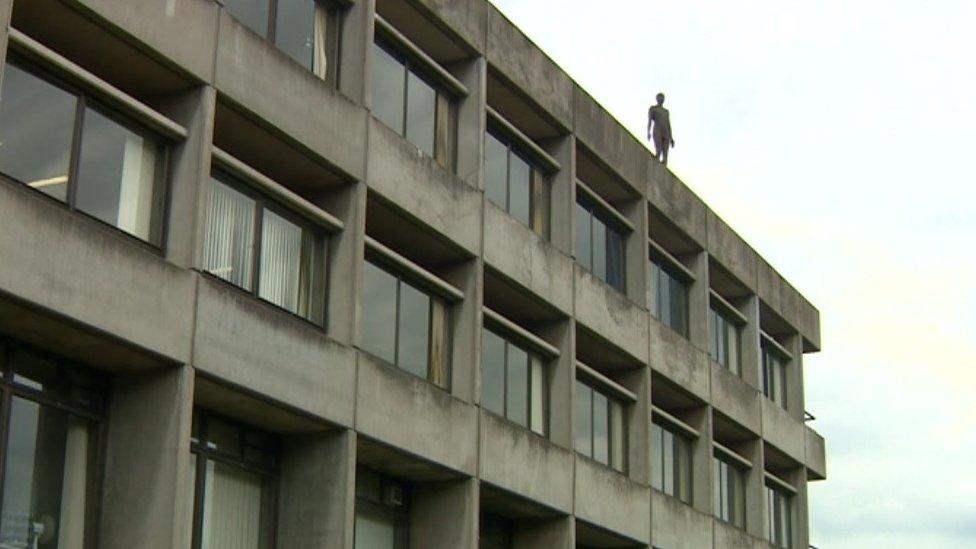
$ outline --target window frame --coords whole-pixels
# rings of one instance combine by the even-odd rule
[[[690,305],[689,301],[691,286],[694,280],[689,280],[682,270],[674,265],[670,258],[652,249],[649,254],[650,274],[650,280],[648,294],[651,300],[649,304],[649,311],[652,317],[671,330],[686,339],[690,337]],[[677,328],[673,324],[673,319],[666,323],[662,317],[662,304],[660,299],[661,287],[661,273],[668,278],[669,286],[672,281],[681,287],[683,298],[683,324]],[[673,294],[669,289],[668,293],[669,299],[666,305],[670,311],[674,301]]]
[[[502,413],[498,412],[482,405],[486,411],[520,428],[525,429],[545,438],[549,437],[550,407],[547,386],[545,380],[549,362],[540,353],[507,334],[503,327],[499,324],[490,320],[482,324],[482,341],[483,343],[485,332],[489,332],[502,341],[504,345],[502,389]],[[522,424],[508,416],[508,382],[509,370],[508,353],[509,347],[514,347],[526,354],[526,425]],[[533,415],[534,411],[533,398],[535,389],[539,391],[539,401],[541,420],[540,430],[536,430],[533,424]],[[542,373],[542,386],[537,388],[534,379],[534,370],[536,362]],[[483,381],[484,369],[484,344],[482,343],[481,372]],[[482,392],[480,396],[484,397],[484,385],[482,381]]]
[[[722,516],[721,509],[713,509],[713,514],[718,520],[744,530],[748,513],[746,502],[746,478],[748,471],[739,463],[725,455],[717,449],[713,454],[713,472],[715,476],[713,480],[713,501],[716,497],[722,502],[722,493],[729,494],[729,483],[723,483],[720,472],[723,465],[730,472],[725,475],[726,480],[732,479],[731,474],[738,475],[738,481],[739,491],[731,496],[735,503],[729,506],[729,517]],[[729,502],[724,500],[723,505]]]
[[[494,117],[500,118],[500,114],[489,115],[485,131],[486,139],[490,136],[500,143],[506,149],[506,164],[505,185],[506,205],[498,204],[489,198],[486,191],[486,198],[501,209],[544,239],[550,240],[551,190],[550,180],[552,172],[543,167],[525,141],[526,137],[515,134],[502,123],[496,122]],[[513,154],[528,165],[530,177],[529,186],[528,223],[524,223],[511,214],[511,192],[512,158]],[[487,160],[487,145],[485,151],[485,160]]]
[[[10,430],[10,416],[13,398],[18,398],[68,414],[74,415],[89,421],[92,427],[85,483],[85,508],[83,549],[94,549],[99,541],[99,518],[101,511],[101,487],[105,477],[105,468],[107,435],[109,382],[103,375],[86,367],[79,367],[91,385],[86,388],[92,392],[95,399],[88,407],[52,396],[15,380],[15,371],[11,359],[15,348],[42,359],[54,361],[61,377],[65,369],[76,369],[75,363],[47,350],[0,335],[0,497],[4,490]]]
[[[763,393],[765,397],[783,409],[788,411],[791,400],[788,396],[790,384],[788,378],[788,372],[792,357],[774,338],[761,331],[760,344],[760,349],[762,372]],[[779,388],[781,388],[781,395],[777,395],[775,379],[771,379],[769,374],[771,367],[769,361],[770,357],[774,360],[775,372],[775,377],[779,379]]]
[[[96,99],[94,94],[60,76],[40,64],[27,59],[14,48],[8,48],[8,55],[3,66],[12,65],[31,76],[56,88],[73,97],[75,101],[67,177],[64,201],[49,195],[12,176],[0,171],[0,177],[67,209],[71,212],[82,215],[145,247],[158,255],[162,254],[167,244],[169,205],[171,166],[170,158],[173,141],[151,129],[145,124],[109,103]],[[85,114],[90,108],[110,121],[154,144],[157,150],[154,166],[149,239],[144,239],[77,207],[77,191],[79,183],[79,169],[82,151]]]
[[[771,545],[785,549],[791,549],[793,545],[793,538],[795,525],[793,519],[795,494],[778,485],[787,483],[773,477],[767,471],[764,486],[764,512],[766,519],[766,539]],[[780,515],[784,522],[777,524],[775,520],[776,513],[785,510],[785,514]],[[776,539],[777,530],[782,534],[783,539]]]
[[[715,292],[711,291],[708,317],[709,351],[710,358],[737,376],[742,377],[742,331],[747,322],[743,320],[743,315],[722,297]],[[721,318],[726,329],[724,334],[725,342],[724,346],[726,362],[720,360],[718,349],[719,344],[718,333],[720,328],[715,317]],[[727,341],[735,340],[735,351],[734,356],[729,352],[730,346]]]
[[[682,426],[671,421],[659,411],[652,412],[651,455],[651,471],[652,477],[651,486],[666,496],[672,497],[688,505],[692,504],[694,489],[694,449],[697,439]],[[665,434],[672,436],[672,467],[670,471],[665,468],[666,459],[665,443]],[[661,463],[656,463],[654,445],[655,436],[653,431],[656,427],[662,432],[661,441]],[[683,444],[687,461],[679,467],[674,466],[677,462],[673,447],[678,444]],[[669,476],[671,484],[674,488],[672,492],[667,491]],[[686,487],[684,493],[680,490],[682,486]],[[661,486],[656,486],[659,477]]]
[[[439,292],[430,289],[429,285],[409,271],[398,268],[395,262],[378,251],[368,249],[363,260],[396,280],[396,310],[393,317],[394,331],[394,360],[391,362],[362,347],[361,350],[377,360],[416,377],[420,378],[445,391],[450,391],[453,376],[451,356],[452,340],[450,326],[452,311],[452,303]],[[422,378],[399,364],[400,338],[401,287],[404,283],[429,298],[428,316],[427,357],[426,376]],[[443,380],[436,380],[434,362],[436,341],[438,337],[443,347],[442,358]],[[443,332],[440,336],[435,336],[435,326],[440,323]],[[438,313],[442,318],[436,323]],[[441,314],[434,310],[440,308]]]
[[[588,213],[589,239],[590,249],[588,253],[590,260],[590,267],[585,266],[579,261],[578,250],[574,249],[574,257],[576,264],[586,270],[604,283],[621,293],[626,293],[627,283],[627,250],[626,241],[632,231],[629,227],[623,226],[613,213],[587,193],[576,193],[576,207]],[[620,274],[620,285],[618,286],[608,280],[610,275],[606,274],[606,279],[600,277],[593,267],[593,262],[595,246],[594,241],[593,219],[599,220],[605,227],[604,245],[605,261],[604,269],[607,274],[610,270],[609,236],[611,231],[619,237],[621,250],[619,270]],[[576,219],[573,226],[574,234],[578,227]],[[579,213],[578,209],[574,208],[574,216]],[[576,182],[579,188],[580,182]]]
[[[579,399],[578,389],[581,385],[587,388],[590,395],[589,426],[589,452],[585,453],[579,450],[579,443],[576,438],[579,418],[575,418],[573,429],[573,449],[575,453],[601,466],[606,467],[620,474],[627,474],[629,445],[627,429],[626,409],[627,405],[612,387],[608,387],[603,381],[592,376],[592,368],[581,369],[577,362],[578,372],[574,380],[574,401]],[[596,445],[594,433],[595,401],[594,394],[600,394],[607,402],[607,459],[606,464],[595,456]],[[619,415],[620,421],[619,429],[615,427],[614,415]],[[614,433],[619,433],[621,437],[619,441],[614,438]],[[578,412],[578,404],[574,402],[574,413]],[[619,446],[620,455],[614,450],[615,446]],[[617,414],[613,411],[617,407]]]
[[[195,421],[199,421],[198,427],[191,436],[190,451],[195,457],[192,521],[191,549],[200,549],[203,542],[202,538],[207,462],[212,461],[236,468],[260,476],[264,482],[269,482],[270,492],[269,506],[271,513],[269,538],[271,547],[277,547],[278,506],[280,491],[282,444],[278,435],[251,426],[217,412],[194,406],[193,417]],[[237,428],[240,434],[240,458],[217,448],[210,448],[210,442],[197,438],[205,434],[210,419],[216,419]],[[243,458],[247,434],[252,432],[258,433],[272,441],[273,448],[269,450],[275,454],[275,462],[273,466],[265,467],[247,461]]]
[[[288,207],[270,197],[247,182],[245,178],[220,165],[216,164],[212,167],[207,184],[211,185],[214,180],[254,201],[254,212],[252,242],[251,272],[252,288],[245,288],[210,272],[202,264],[200,270],[205,275],[237,289],[266,304],[270,305],[322,330],[327,328],[328,291],[331,273],[329,266],[332,233]],[[299,314],[260,296],[260,266],[263,253],[262,241],[264,213],[267,210],[299,227],[304,234],[309,233],[313,239],[313,255],[321,255],[322,264],[317,267],[324,272],[311,281],[311,294],[318,293],[322,301],[316,305],[309,297],[309,318]],[[204,222],[206,227],[210,222],[208,216]],[[202,245],[205,251],[206,240]]]
[[[410,523],[410,509],[412,505],[412,487],[410,483],[401,481],[368,467],[357,465],[356,470],[356,483],[366,473],[375,476],[380,489],[379,500],[372,499],[362,494],[357,485],[354,489],[354,496],[353,547],[356,548],[355,531],[355,523],[361,509],[371,515],[391,519],[394,527],[394,549],[406,549],[409,543]],[[403,493],[405,502],[402,506],[396,507],[383,503],[383,493],[388,486],[398,487]]]

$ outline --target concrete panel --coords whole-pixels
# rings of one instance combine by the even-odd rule
[[[571,514],[573,507],[572,491],[567,489],[573,481],[573,469],[574,455],[572,451],[558,446],[528,430],[515,425],[483,409],[480,414],[481,420],[481,441],[480,478],[485,482],[562,512]]]
[[[201,371],[312,415],[342,426],[352,426],[355,400],[355,352],[331,340],[320,329],[269,304],[261,301],[221,281],[200,274],[196,329],[194,341],[194,365]]]
[[[651,316],[649,322],[650,329],[649,364],[655,370],[704,401],[708,401],[710,396],[711,369],[709,356],[687,340]]]
[[[651,488],[651,522],[652,526],[651,543],[655,546],[670,549],[701,549],[713,546],[713,520],[711,516],[697,511],[673,497],[668,496]]]
[[[780,289],[780,309],[779,314],[795,328],[799,326],[797,321],[801,297],[795,289],[786,279],[781,276]]]
[[[165,2],[154,0],[78,0],[81,4],[156,52],[204,82],[211,82],[213,78],[213,58],[217,37],[218,3],[196,0],[172,0]]]
[[[143,348],[185,364],[189,359],[194,283],[190,274],[167,262],[151,249],[113,228],[74,212],[28,188],[6,181],[0,181],[0,220],[4,221],[0,235],[0,257],[3,265],[17,268],[0,268],[0,291],[48,309]]]
[[[707,240],[707,205],[672,173],[658,161],[652,158],[647,160],[648,173],[646,197],[649,202],[658,210],[663,213],[680,229],[698,243],[701,248],[706,248]]]
[[[818,433],[809,427],[804,426],[805,436],[805,464],[810,471],[820,479],[826,478],[825,439]]]
[[[763,439],[788,455],[799,463],[803,463],[805,459],[805,447],[806,437],[804,425],[792,417],[787,412],[767,398],[761,398],[762,406],[762,413]]]
[[[627,477],[591,460],[577,456],[575,479],[575,514],[579,519],[645,544],[649,542],[651,533],[648,518],[650,511],[650,488],[631,480]]]
[[[819,351],[821,347],[820,313],[811,303],[801,296],[798,310],[797,323],[797,327],[805,341],[804,347],[806,352]]]
[[[714,547],[724,549],[764,549],[769,547],[766,541],[752,536],[740,529],[719,520],[713,520],[714,534]]]
[[[320,79],[224,12],[221,17],[216,63],[215,84],[218,92],[297,141],[354,179],[360,180],[363,176],[364,164],[366,111],[330,87]]]
[[[493,6],[489,10],[486,43],[486,56],[488,61],[558,122],[567,128],[573,128],[573,83],[569,76],[521,31]]]
[[[359,352],[358,371],[356,428],[360,433],[448,468],[473,476],[476,470],[478,436],[477,431],[477,408],[458,399],[424,380],[361,352]]]
[[[429,9],[433,16],[448,27],[470,47],[480,52],[485,48],[486,25],[488,9],[488,4],[482,0],[418,0],[418,3]]]
[[[408,534],[409,538],[409,549],[475,549],[478,545],[478,511],[479,487],[475,478],[415,484],[412,488]]]
[[[757,290],[757,294],[762,301],[772,309],[778,313],[782,310],[781,295],[781,278],[778,272],[762,258],[757,257],[757,274],[758,281]]]
[[[639,362],[646,363],[648,359],[648,350],[647,329],[649,314],[610,286],[602,282],[583,268],[574,265],[576,300],[576,317],[580,323],[626,352]]]
[[[574,125],[577,139],[583,143],[605,163],[613,168],[618,175],[629,184],[638,195],[644,194],[646,187],[648,151],[638,140],[584,90],[574,83]]]
[[[757,434],[761,433],[761,405],[759,401],[763,397],[757,390],[724,367],[717,363],[709,360],[711,369],[711,402],[714,408],[744,427]]]
[[[420,152],[418,148],[404,139],[380,122],[371,118],[368,160],[370,165],[368,180],[369,187],[437,231],[447,239],[475,255],[479,255],[481,238],[481,193],[438,165],[434,159]]]
[[[485,224],[484,257],[485,262],[567,315],[573,313],[573,278],[574,263],[572,259],[556,249],[552,244],[540,238],[526,226],[517,221],[492,202],[486,200],[485,211]]]
[[[712,211],[708,209],[707,214],[708,227],[707,234],[707,252],[720,264],[749,288],[755,290],[757,283],[757,265],[758,255],[737,233]]]

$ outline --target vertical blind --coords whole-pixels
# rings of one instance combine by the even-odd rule
[[[238,468],[208,460],[205,490],[202,540],[201,549],[263,549],[262,541],[262,480],[260,476]]]
[[[252,287],[252,258],[254,233],[255,201],[245,195],[211,178],[209,204],[204,252],[204,268],[209,272],[249,291]]]

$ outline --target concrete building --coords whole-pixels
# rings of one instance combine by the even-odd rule
[[[0,0],[0,173],[0,365],[3,369],[0,547],[129,549],[619,547],[808,547],[807,481],[825,477],[824,440],[804,423],[803,354],[820,349],[819,312],[489,2],[479,0]]]

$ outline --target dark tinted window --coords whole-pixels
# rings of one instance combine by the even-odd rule
[[[307,68],[311,69],[313,65],[314,47],[315,0],[278,0],[276,12],[275,33],[275,42],[280,49]]]

